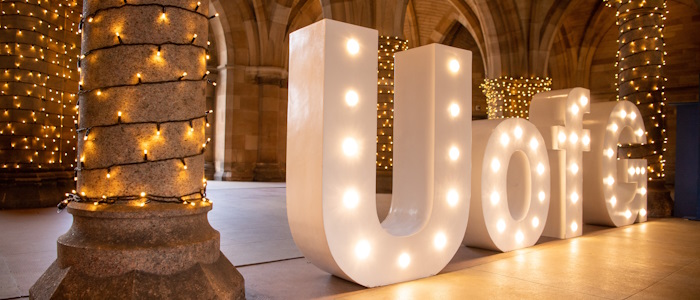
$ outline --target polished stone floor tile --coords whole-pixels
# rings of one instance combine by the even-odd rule
[[[248,299],[549,299],[700,299],[700,222],[677,219],[657,219],[621,228],[613,228],[585,225],[583,236],[565,241],[542,237],[534,247],[504,253],[461,246],[451,261],[437,276],[378,288],[369,289],[330,275],[307,261],[294,244],[287,222],[284,183],[209,182],[208,195],[214,202],[214,209],[208,215],[210,222],[221,234],[221,251],[237,266],[245,278]],[[29,288],[56,258],[56,239],[67,231],[72,221],[71,215],[65,212],[58,214],[54,208],[41,209],[0,211],[0,272],[0,299],[27,296]],[[380,195],[377,205],[379,218],[383,219],[390,207],[390,195]]]
[[[670,275],[662,280],[632,296],[630,299],[698,299],[700,296],[700,259],[692,264],[685,267]]]
[[[578,293],[525,280],[472,269],[466,269],[415,281],[397,284],[354,293],[345,296],[340,294],[339,299],[463,299],[601,299],[585,293]]]

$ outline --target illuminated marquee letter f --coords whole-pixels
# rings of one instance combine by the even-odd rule
[[[295,242],[307,259],[325,271],[368,287],[379,286],[435,275],[450,261],[462,241],[469,215],[471,165],[471,52],[434,44],[396,54],[393,197],[390,212],[382,223],[378,218],[376,208],[377,60],[378,31],[330,20],[323,20],[290,34],[290,41],[287,171],[287,207],[289,223]]]

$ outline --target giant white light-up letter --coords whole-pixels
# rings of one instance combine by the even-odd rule
[[[645,159],[632,159],[618,158],[618,144],[644,144],[646,137],[644,124],[639,111],[635,105],[628,101],[592,103],[590,117],[584,117],[584,127],[590,130],[592,144],[590,152],[584,153],[583,162],[584,189],[587,198],[583,204],[584,222],[618,227],[631,224],[636,221],[641,222],[646,221],[646,207],[647,203],[646,192],[647,181],[646,170],[647,163]]]
[[[287,184],[287,207],[290,226],[295,242],[307,259],[325,271],[368,287],[384,285],[433,275],[439,272],[451,259],[461,243],[469,216],[471,160],[471,52],[436,44],[417,48],[396,54],[395,80],[394,191],[390,212],[381,224],[376,213],[375,177],[377,84],[376,86],[378,31],[330,20],[323,20],[290,34]]]
[[[550,210],[543,235],[558,238],[568,238],[580,236],[582,232],[583,209],[582,192],[583,179],[582,172],[582,152],[590,150],[590,132],[583,129],[583,115],[590,113],[590,91],[582,88],[575,88],[538,93],[533,97],[530,109],[530,120],[539,130],[543,136],[545,141],[552,173]]]
[[[480,142],[473,144],[472,155],[472,199],[469,220],[464,241],[465,245],[501,251],[505,252],[534,245],[542,234],[549,209],[550,195],[550,169],[544,139],[535,126],[525,119],[506,119],[504,120],[482,120],[473,122],[473,139]]]

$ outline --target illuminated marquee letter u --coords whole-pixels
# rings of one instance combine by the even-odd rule
[[[330,20],[323,20],[290,34],[287,176],[287,205],[289,224],[296,244],[309,261],[325,271],[368,287],[379,286],[435,275],[451,260],[461,243],[469,216],[471,139],[471,52],[435,44],[399,53],[395,56],[396,64],[393,197],[389,214],[382,223],[378,218],[376,208],[377,59],[378,41],[377,31]]]

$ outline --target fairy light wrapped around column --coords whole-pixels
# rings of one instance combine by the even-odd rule
[[[393,154],[394,142],[393,138],[394,116],[394,69],[395,53],[408,49],[408,41],[394,36],[380,36],[378,46],[378,67],[377,71],[378,79],[377,83],[378,87],[377,120],[377,148],[376,159],[378,180],[378,191],[387,192],[391,190],[391,181],[393,169]]]
[[[487,97],[488,115],[488,119],[518,118],[529,119],[529,107],[533,96],[539,92],[550,91],[552,82],[550,78],[531,77],[531,78],[503,76],[503,77],[492,79],[485,79],[485,81],[481,86],[482,90]]]
[[[378,130],[377,135],[377,172],[387,171],[391,172],[393,168],[393,124],[394,102],[394,54],[408,49],[408,41],[390,36],[380,36],[379,40],[378,59],[378,81],[377,126]]]
[[[203,176],[203,152],[208,143],[203,134],[209,123],[205,106],[204,90],[206,86],[207,28],[198,24],[208,19],[201,4],[171,3],[167,1],[134,4],[110,1],[101,1],[85,7],[83,52],[79,63],[83,70],[80,83],[79,156],[77,171],[78,193],[70,195],[69,200],[94,203],[94,205],[127,202],[142,204],[152,201],[207,205],[205,194],[206,181]],[[127,26],[131,21],[149,22],[148,26]]]
[[[647,140],[644,145],[631,147],[623,147],[619,155],[630,158],[642,158],[647,160],[648,180],[661,180],[665,177],[664,170],[665,161],[664,154],[666,150],[667,138],[665,127],[665,101],[664,84],[667,79],[662,72],[665,64],[664,38],[663,31],[667,12],[665,0],[606,0],[607,6],[616,8],[616,21],[619,31],[617,58],[616,67],[618,71],[616,75],[618,95],[618,100],[627,100],[637,105],[647,130],[646,136]]]

